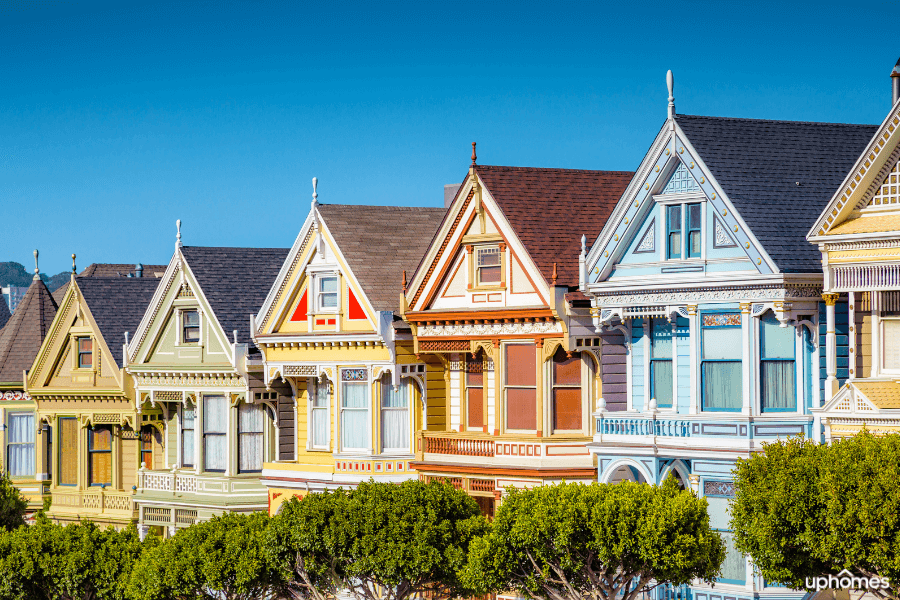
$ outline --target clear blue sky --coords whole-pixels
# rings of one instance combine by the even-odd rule
[[[56,0],[8,0],[0,2],[0,213],[4,241],[0,259],[32,264],[32,248],[41,249],[41,270],[51,274],[69,268],[69,254],[78,253],[79,270],[91,262],[167,263],[173,250],[175,218],[182,219],[185,244],[290,247],[309,208],[312,176],[319,177],[319,200],[328,203],[440,205],[443,185],[463,179],[474,140],[482,164],[634,170],[666,116],[665,70],[674,69],[678,113],[862,123],[880,123],[890,105],[890,70],[900,54],[900,44],[886,24],[897,17],[897,2],[868,3],[652,2],[379,2],[351,3],[137,2],[109,3]]]

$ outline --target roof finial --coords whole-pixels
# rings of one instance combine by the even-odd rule
[[[39,269],[38,262],[39,252],[36,248],[33,253],[35,262],[35,266],[33,280],[40,280]]]
[[[317,191],[317,177],[313,177],[312,179],[313,193],[312,195],[313,201],[312,203],[313,207],[317,206],[317,196],[318,198]]]
[[[402,287],[404,294],[406,293],[408,285],[407,280],[407,271],[403,269],[403,274]]]
[[[472,142],[472,154],[471,158],[472,160],[472,164],[475,165],[476,163],[477,158],[476,151],[476,142]]]
[[[553,264],[553,269],[552,273],[551,280],[552,285],[556,285],[558,277],[557,264],[555,261]]]
[[[674,78],[672,70],[668,70],[666,78],[669,96],[668,97],[668,117],[672,119],[675,115],[674,92]]]
[[[182,247],[181,234],[181,221],[179,218],[176,222],[177,233],[176,238],[176,248],[178,248]]]
[[[584,233],[581,237],[581,251],[582,255],[586,254],[586,236]]]
[[[71,256],[72,260],[72,273],[75,274],[76,272],[76,254],[73,253]]]

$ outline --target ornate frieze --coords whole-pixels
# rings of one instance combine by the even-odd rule
[[[464,352],[469,351],[470,346],[468,341],[464,340],[443,340],[439,341],[431,340],[424,340],[419,343],[419,348],[421,352]]]
[[[285,376],[306,377],[315,377],[317,374],[317,369],[315,365],[286,365],[283,369],[283,373]]]
[[[705,314],[702,316],[703,326],[711,327],[716,326],[741,326],[741,315],[738,313],[714,313],[712,314]]]
[[[562,325],[555,321],[544,321],[540,322],[498,323],[480,324],[442,325],[425,325],[418,328],[418,337],[461,336],[497,336],[523,334],[545,334],[562,333]]]
[[[687,289],[611,294],[596,294],[595,304],[600,306],[615,305],[630,305],[641,304],[648,305],[671,304],[693,304],[704,301],[738,301],[748,299],[773,300],[792,299],[818,299],[822,292],[822,287],[817,285],[808,285],[804,286],[768,287],[763,286],[743,287]]]
[[[367,370],[364,368],[352,368],[350,369],[341,369],[341,381],[350,382],[367,382]]]
[[[210,374],[134,374],[138,387],[163,386],[182,386],[223,387],[246,387],[246,381],[243,377],[233,374],[214,375]]]
[[[704,483],[704,495],[709,495],[733,497],[735,494],[735,487],[733,482],[725,481],[706,480]]]
[[[0,395],[0,400],[9,401],[26,401],[31,400],[31,396],[27,392],[19,391],[8,391]]]

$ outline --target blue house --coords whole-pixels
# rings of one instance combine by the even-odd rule
[[[721,579],[715,587],[697,586],[683,591],[697,600],[731,600],[757,598],[800,598],[804,593],[766,585],[734,546],[726,507],[734,493],[731,473],[736,459],[760,450],[764,442],[799,434],[819,440],[823,429],[811,409],[822,405],[825,372],[823,279],[820,253],[804,240],[807,233],[876,130],[870,126],[675,115],[670,73],[669,116],[595,243],[582,253],[581,289],[590,299],[593,325],[603,341],[603,359],[619,363],[625,354],[624,376],[604,377],[602,397],[594,417],[594,440],[588,447],[596,457],[600,482],[628,480],[659,483],[671,475],[708,499],[713,526],[722,531],[729,548]],[[847,378],[847,304],[836,307],[837,380]]]

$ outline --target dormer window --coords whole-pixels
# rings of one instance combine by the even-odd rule
[[[93,350],[92,339],[89,337],[80,337],[76,339],[77,343],[78,355],[77,357],[79,369],[90,369],[93,365]]]
[[[317,311],[332,312],[337,311],[338,305],[338,276],[321,276],[317,278]]]
[[[477,282],[479,286],[488,285],[499,285],[501,282],[501,256],[499,246],[489,246],[477,249],[476,262]]]
[[[200,339],[200,324],[199,311],[195,310],[189,310],[181,312],[182,324],[182,343],[199,343]]]
[[[685,203],[666,205],[667,227],[667,259],[696,258],[701,257],[702,239],[702,203]]]

